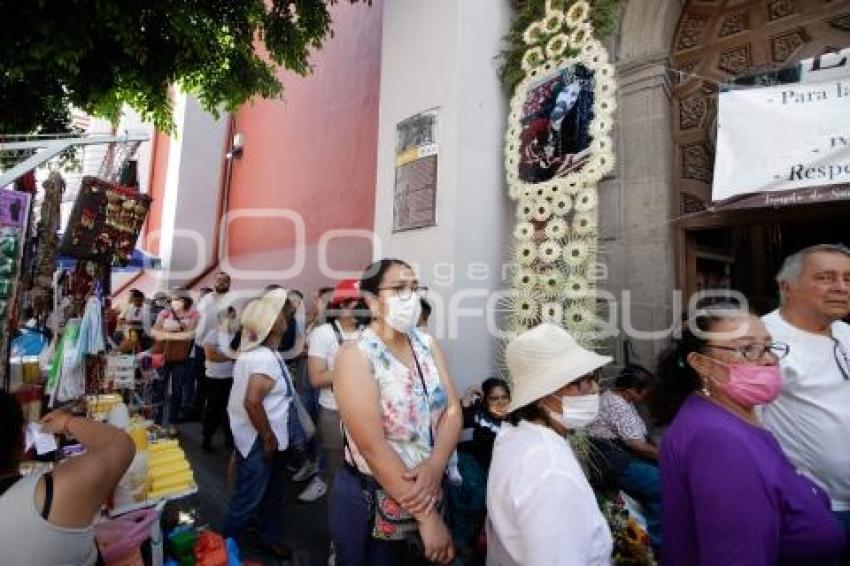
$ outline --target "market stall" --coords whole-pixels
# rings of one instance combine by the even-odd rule
[[[163,357],[152,353],[149,341],[135,339],[134,328],[116,334],[110,322],[109,285],[111,271],[136,260],[135,246],[151,200],[132,186],[123,186],[93,177],[84,177],[64,233],[59,237],[59,206],[65,184],[57,172],[46,181],[36,226],[31,221],[32,194],[24,191],[0,190],[0,318],[4,359],[10,360],[2,385],[20,400],[27,420],[28,457],[21,469],[22,474],[44,472],[86,451],[72,436],[43,434],[39,421],[48,411],[60,408],[90,419],[108,423],[128,432],[136,447],[136,455],[95,524],[98,549],[106,564],[219,564],[238,563],[228,558],[228,544],[218,535],[195,526],[191,520],[164,521],[170,502],[198,493],[193,470],[172,429],[159,427],[149,420],[156,410],[151,390]],[[235,545],[230,543],[230,557],[235,556]]]

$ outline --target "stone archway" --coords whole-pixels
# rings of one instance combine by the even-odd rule
[[[670,69],[674,182],[676,186],[676,215],[701,211],[710,200],[714,157],[718,84],[742,76],[786,67],[802,59],[850,46],[850,2],[824,0],[689,0],[682,11],[670,49]]]

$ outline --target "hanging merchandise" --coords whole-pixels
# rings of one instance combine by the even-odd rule
[[[19,292],[21,267],[30,211],[31,196],[26,193],[9,190],[0,190],[0,361],[9,358],[10,320],[16,315]],[[0,364],[0,385],[11,386],[7,379],[7,371],[16,369],[5,364]]]
[[[85,378],[84,367],[80,362],[78,351],[78,340],[80,328],[80,321],[75,319],[71,321],[66,325],[60,345],[57,349],[48,384],[49,391],[56,401],[63,402],[77,399],[85,393]]]
[[[78,344],[78,355],[80,362],[85,355],[93,356],[105,351],[105,343],[103,332],[102,303],[96,296],[90,296],[86,302],[85,310],[83,316],[80,326]]]
[[[149,196],[132,189],[115,185],[87,175],[83,180],[60,247],[60,253],[72,257],[122,265],[131,259],[134,247],[148,211],[151,200]]]
[[[44,195],[40,209],[39,219],[36,240],[36,249],[33,270],[33,287],[29,294],[31,303],[36,314],[46,313],[52,310],[53,298],[53,282],[58,251],[58,232],[61,213],[61,200],[65,187],[65,183],[58,171],[53,171],[42,185],[44,189]]]

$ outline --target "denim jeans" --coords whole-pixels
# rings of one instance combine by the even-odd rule
[[[278,452],[271,458],[267,458],[264,452],[262,440],[258,436],[246,458],[236,450],[236,479],[223,529],[224,536],[237,539],[256,516],[256,524],[261,543],[268,545],[280,544],[283,532],[283,510],[292,491],[286,488],[290,481],[290,474],[287,469],[288,451]]]
[[[159,371],[159,377],[154,384],[153,401],[159,404],[155,418],[156,423],[163,426],[176,423],[181,415],[182,401],[184,397],[186,384],[185,380],[189,362],[167,362]]]
[[[344,464],[337,472],[332,490],[332,499],[330,507],[329,520],[330,532],[336,554],[336,566],[393,566],[409,563],[406,542],[379,540],[371,536],[373,511],[369,496],[360,479]]]
[[[194,356],[188,363],[192,366],[187,372],[187,382],[186,395],[184,399],[183,409],[186,414],[202,415],[206,404],[206,382],[205,353],[203,347],[196,344],[193,348],[194,352]]]
[[[658,466],[647,461],[635,457],[630,459],[628,464],[615,470],[619,485],[622,490],[641,504],[647,524],[647,529],[654,547],[662,547],[660,504],[660,476]]]

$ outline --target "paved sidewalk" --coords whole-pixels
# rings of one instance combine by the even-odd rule
[[[197,509],[199,524],[207,524],[212,529],[220,532],[227,512],[230,492],[227,486],[227,467],[230,454],[224,449],[221,434],[217,435],[214,444],[217,452],[210,454],[201,451],[201,427],[199,423],[187,423],[178,426],[181,444],[191,463],[199,490],[198,494],[181,501],[178,507],[186,510]],[[329,543],[327,528],[327,495],[313,503],[292,502],[285,511],[285,536],[282,544],[293,551],[293,561],[281,562],[257,549],[249,533],[242,549],[242,559],[253,559],[264,564],[295,564],[299,566],[326,566]]]

